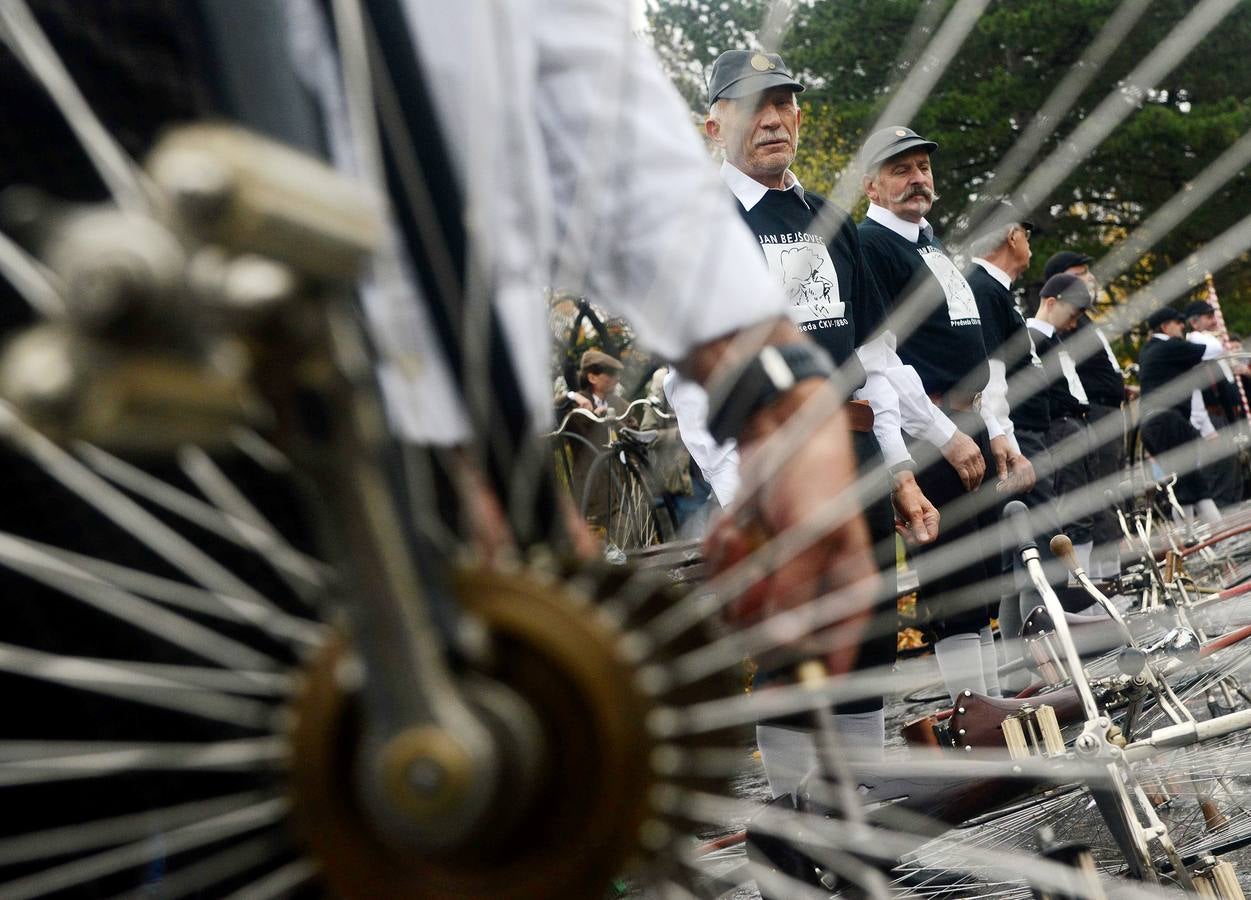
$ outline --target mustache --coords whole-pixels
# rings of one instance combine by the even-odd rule
[[[779,131],[775,133],[765,133],[761,138],[756,141],[755,146],[761,146],[772,141],[782,141],[790,143],[790,137],[785,131]]]
[[[897,195],[889,199],[893,203],[901,203],[915,196],[920,196],[924,197],[932,204],[940,199],[940,195],[935,191],[924,185],[913,185],[905,189]]]

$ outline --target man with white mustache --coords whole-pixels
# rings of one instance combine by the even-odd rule
[[[977,515],[949,516],[944,509],[981,488],[987,467],[993,463],[1003,488],[1033,481],[1028,463],[1011,444],[992,411],[981,407],[980,397],[989,373],[979,311],[970,286],[935,237],[926,216],[937,199],[929,156],[938,146],[905,126],[891,126],[871,134],[862,151],[863,187],[871,205],[858,230],[865,260],[882,288],[890,312],[901,315],[898,357],[916,371],[935,410],[934,426],[910,443],[914,458],[934,460],[916,475],[923,492],[938,506],[944,526],[938,540],[913,556],[920,583],[917,604],[926,617],[942,676],[953,701],[965,690],[994,695],[998,693],[997,663],[990,623],[990,604],[998,598],[992,575],[999,566],[969,549],[978,530],[996,523],[998,502],[986,496]],[[953,552],[974,556],[951,571],[949,545],[970,537],[967,547]]]

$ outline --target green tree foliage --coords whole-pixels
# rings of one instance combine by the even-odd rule
[[[1063,246],[1100,256],[1134,229],[1251,128],[1251,4],[1242,4],[1148,95],[1129,99],[1136,108],[1105,142],[1037,206],[1032,279],[1038,280],[1044,259]],[[985,186],[998,163],[1119,5],[1121,0],[992,0],[912,122],[907,123],[941,145],[934,163],[941,200],[934,217],[941,233]],[[806,119],[796,172],[815,189],[827,191],[888,101],[894,88],[920,58],[953,0],[792,0],[788,24],[775,47],[809,89],[802,97]],[[704,109],[703,78],[713,58],[725,48],[759,46],[766,3],[753,0],[651,0],[650,23],[657,50],[697,111]],[[1249,184],[1245,170],[1155,245],[1136,265],[1108,286],[1110,297],[1121,299],[1189,256],[1246,215]],[[1189,0],[1156,0],[1101,67],[1097,76],[1052,133],[1037,160],[1056,148],[1109,93],[1120,90],[1128,73],[1158,48],[1196,3]],[[1244,256],[1215,274],[1230,331],[1251,333],[1251,258]]]

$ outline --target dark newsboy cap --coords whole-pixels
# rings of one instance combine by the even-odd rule
[[[1149,326],[1153,331],[1158,329],[1167,322],[1172,321],[1184,322],[1183,316],[1175,309],[1169,306],[1165,306],[1154,312],[1148,317],[1147,321]]]
[[[1069,250],[1062,250],[1052,255],[1046,262],[1043,273],[1044,279],[1048,279],[1057,274],[1062,273],[1069,268],[1080,265],[1087,265],[1093,261],[1092,257]]]
[[[904,126],[891,126],[879,130],[871,135],[866,141],[861,153],[862,166],[866,171],[874,169],[892,157],[917,148],[924,148],[929,154],[939,149],[937,144],[922,137],[911,129]]]
[[[1205,301],[1194,301],[1185,307],[1184,314],[1187,319],[1216,312],[1214,307]]]
[[[1052,297],[1064,301],[1079,310],[1089,308],[1093,302],[1089,288],[1083,280],[1072,274],[1060,273],[1049,278],[1044,284],[1040,293],[1041,298]]]
[[[770,88],[785,86],[797,92],[804,91],[804,86],[795,80],[779,54],[741,50],[729,50],[722,53],[713,63],[708,83],[708,102],[710,106],[717,100],[723,98],[735,99],[759,93]]]

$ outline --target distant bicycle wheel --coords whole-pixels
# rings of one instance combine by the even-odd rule
[[[673,523],[666,509],[658,505],[658,493],[652,489],[643,468],[629,452],[620,448],[615,448],[600,455],[590,467],[581,503],[581,515],[594,527],[603,531],[606,547],[626,552],[663,543],[673,538]]]

